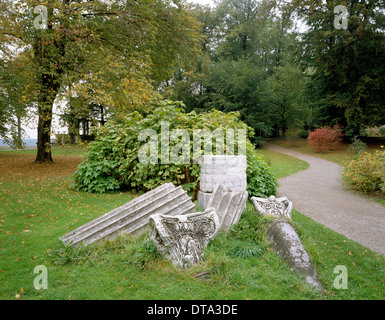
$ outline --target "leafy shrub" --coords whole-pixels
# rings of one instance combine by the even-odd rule
[[[380,127],[380,130],[379,128],[381,135],[382,136],[384,137],[385,135],[385,126],[381,126],[383,127]]]
[[[349,145],[348,150],[354,153],[359,153],[365,151],[367,144],[365,143],[361,140],[356,137],[355,136],[352,140],[352,143]]]
[[[190,146],[186,146],[190,151],[190,161],[186,164],[177,164],[172,161],[168,164],[162,163],[161,154],[161,121],[167,121],[170,125],[169,130],[170,134],[174,129],[185,129],[192,138],[194,129],[207,129],[213,131],[218,128],[227,129],[243,129],[247,130],[249,137],[253,137],[253,130],[245,124],[239,120],[239,114],[235,112],[225,113],[216,110],[206,113],[198,114],[194,112],[183,113],[184,104],[180,102],[172,102],[167,100],[162,102],[161,106],[157,108],[145,118],[136,112],[129,114],[118,122],[110,120],[106,125],[98,130],[95,141],[89,144],[88,150],[83,161],[78,167],[73,176],[75,190],[99,193],[115,190],[123,189],[148,191],[166,182],[171,182],[177,185],[183,185],[186,190],[197,192],[200,173],[200,168],[198,164],[193,163],[194,152],[193,147],[193,139],[190,139]],[[269,196],[276,193],[277,181],[273,172],[262,155],[258,154],[248,138],[246,144],[248,191],[250,195],[261,196]],[[138,154],[144,144],[138,138],[140,132],[146,129],[154,130],[158,136],[158,164],[144,164],[139,161]],[[215,138],[212,145],[213,155],[217,151]],[[171,150],[179,141],[169,142]],[[237,145],[235,144],[233,153],[237,154]]]
[[[385,150],[376,150],[374,153],[364,152],[358,154],[355,159],[351,161],[345,170],[343,174],[345,180],[358,190],[367,192],[380,191],[385,192]]]
[[[305,130],[306,129],[301,129],[300,131],[299,129],[298,136],[300,138],[307,139],[309,135],[309,131]]]
[[[332,127],[325,126],[317,129],[309,133],[308,142],[311,147],[315,148],[316,152],[326,152],[332,150],[336,150],[342,141],[343,134],[340,126],[337,124]]]

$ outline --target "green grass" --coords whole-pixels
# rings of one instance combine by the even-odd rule
[[[350,161],[354,158],[355,154],[348,151],[348,144],[342,144],[340,148],[337,150],[329,152],[315,152],[314,149],[309,146],[306,139],[299,139],[301,138],[294,139],[277,138],[270,140],[270,142],[286,148],[288,148],[300,152],[322,158],[336,163],[344,166]]]
[[[265,232],[269,219],[254,215],[252,205],[248,202],[247,211],[229,234],[220,233],[208,246],[204,261],[188,270],[181,270],[162,258],[144,235],[140,237],[120,237],[114,241],[100,243],[74,250],[64,247],[58,238],[71,230],[132,199],[135,195],[124,192],[99,195],[73,191],[69,173],[74,171],[79,161],[78,157],[58,155],[54,165],[32,164],[34,155],[0,153],[0,299],[218,299],[384,299],[385,258],[294,211],[293,216],[294,224],[316,267],[326,291],[326,295],[321,295],[302,281],[300,276],[292,271],[271,249],[265,237]],[[273,167],[282,176],[304,166],[290,158],[262,150],[269,158]],[[334,289],[333,282],[336,276],[333,272],[336,265],[345,265],[348,270],[348,290]],[[44,265],[48,271],[48,289],[35,290],[33,283],[35,278],[34,267]],[[203,272],[207,272],[201,277],[194,277]]]
[[[72,156],[83,156],[85,153],[87,149],[87,144],[81,144],[83,145],[78,144],[80,145],[68,145],[52,146],[51,150],[53,156],[57,155]],[[0,152],[5,153],[21,154],[30,155],[36,155],[37,149],[35,148],[24,148],[26,149],[12,150],[8,150],[8,149],[5,151],[0,149]]]
[[[258,152],[264,155],[269,165],[272,167],[276,174],[277,178],[281,178],[300,171],[304,170],[309,167],[309,164],[306,162],[291,156],[283,154],[270,150],[262,148],[263,149],[258,149]]]

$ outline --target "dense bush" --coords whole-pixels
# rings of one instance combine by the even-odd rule
[[[345,170],[343,175],[345,180],[357,189],[361,191],[369,192],[378,191],[385,193],[385,150],[376,150],[374,153],[364,152],[359,153],[354,160],[351,161]]]
[[[356,137],[355,136],[352,140],[352,143],[349,145],[348,150],[354,153],[359,153],[365,151],[367,144],[365,143],[361,140]]]
[[[309,131],[308,131],[304,129],[300,129],[298,133],[298,137],[300,138],[307,139],[309,135]]]
[[[103,127],[98,130],[96,140],[90,144],[84,159],[77,169],[73,177],[76,191],[101,193],[111,190],[126,189],[147,191],[167,182],[171,182],[177,185],[183,185],[186,190],[193,191],[196,195],[200,173],[200,166],[192,162],[193,154],[193,138],[186,147],[191,151],[189,164],[177,164],[172,162],[165,164],[161,160],[161,121],[169,121],[169,133],[175,129],[186,129],[192,138],[193,129],[207,129],[212,131],[218,128],[227,129],[232,128],[236,133],[238,129],[246,129],[249,137],[253,135],[252,129],[238,119],[240,114],[234,112],[230,113],[224,113],[214,110],[207,113],[198,114],[194,112],[188,113],[183,112],[184,105],[179,102],[163,101],[161,105],[145,118],[136,112],[130,114],[118,122],[110,121]],[[262,155],[258,154],[248,138],[246,144],[248,191],[250,195],[261,196],[268,196],[275,194],[278,183],[273,172]],[[156,156],[159,161],[155,164],[145,164],[138,159],[138,153],[145,143],[138,140],[139,133],[145,129],[154,130],[158,136],[159,151]],[[181,141],[170,142],[170,150],[174,146]],[[214,139],[212,148],[215,155],[216,149],[216,142]],[[237,145],[235,144],[233,153],[237,154]]]
[[[337,124],[332,127],[325,126],[317,129],[309,133],[308,140],[309,145],[314,148],[316,152],[325,152],[337,149],[340,144],[342,140],[343,135],[341,127]]]

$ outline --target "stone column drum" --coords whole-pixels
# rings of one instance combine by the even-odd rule
[[[246,169],[247,165],[246,156],[242,155],[205,155],[200,157],[200,167],[201,171],[200,176],[200,190],[198,194],[198,206],[203,209],[205,209],[216,185],[220,184],[232,191],[246,191],[247,185]]]

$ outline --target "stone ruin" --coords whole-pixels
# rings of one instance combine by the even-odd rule
[[[172,261],[174,265],[186,268],[196,264],[202,260],[204,251],[207,245],[216,235],[220,226],[217,214],[213,208],[209,208],[204,212],[199,212],[182,215],[178,215],[174,216],[158,214],[151,216],[150,221],[150,238],[156,245],[158,250],[163,256]]]
[[[176,187],[171,183],[166,183],[60,237],[64,244],[76,247],[81,243],[87,245],[102,239],[112,239],[121,234],[138,234],[150,229],[150,237],[164,256],[178,266],[185,268],[189,267],[201,261],[207,244],[214,238],[220,229],[228,231],[231,225],[237,223],[246,206],[248,196],[246,178],[246,156],[201,156],[201,169],[200,190],[198,194],[198,206],[205,212],[197,212],[191,198],[181,187]],[[293,269],[304,275],[305,281],[316,287],[319,291],[323,291],[322,285],[318,278],[316,271],[298,236],[290,223],[292,207],[292,203],[285,197],[278,198],[271,196],[267,198],[251,197],[251,201],[259,214],[271,216],[275,218],[270,224],[267,231],[267,238],[274,244],[273,248],[289,265]]]
[[[300,273],[308,284],[315,287],[320,293],[324,292],[324,288],[318,277],[316,270],[308,254],[294,229],[287,219],[275,219],[269,226],[266,234],[269,241],[273,243],[272,249],[282,258],[286,261],[290,268]]]
[[[171,183],[166,183],[101,216],[66,234],[59,238],[66,245],[78,246],[81,242],[86,245],[90,244],[102,239],[112,239],[121,234],[136,234],[144,232],[148,227],[149,220],[151,215],[156,213],[165,214],[172,216],[190,213],[195,211],[195,206],[187,192],[183,190],[181,186],[176,187]]]
[[[208,201],[207,208],[214,208],[218,216],[221,229],[225,231],[229,231],[231,225],[238,223],[239,220],[246,207],[248,195],[247,191],[232,191],[227,188],[222,184],[217,184],[214,188],[212,193]]]
[[[296,232],[290,223],[292,208],[292,202],[285,197],[276,198],[275,196],[271,196],[268,198],[251,197],[251,201],[256,211],[261,215],[273,217],[274,219],[269,225],[266,234],[268,240],[273,243],[272,249],[282,258],[286,261],[290,268],[300,273],[304,278],[305,282],[315,287],[318,291],[323,292],[324,290],[323,286],[319,279],[315,268],[313,265],[309,256]]]
[[[283,217],[291,219],[292,206],[292,202],[291,202],[285,197],[277,198],[273,195],[268,198],[251,197],[250,199],[254,206],[257,212],[261,214],[281,218],[279,217]]]
[[[247,188],[247,178],[246,173],[247,163],[246,156],[238,155],[205,155],[200,157],[200,189],[198,193],[198,207],[205,209],[208,207],[208,203],[213,193],[215,187],[219,184],[233,192],[245,192]]]

